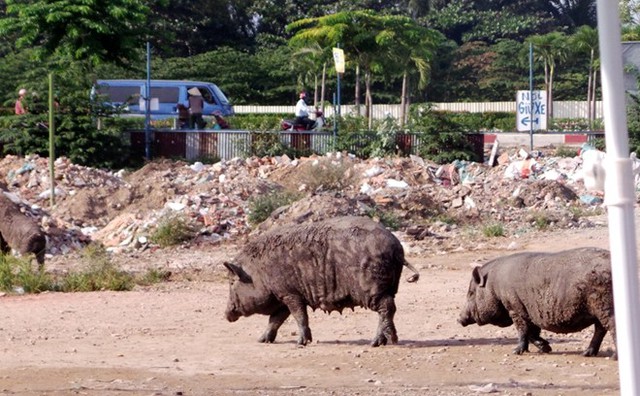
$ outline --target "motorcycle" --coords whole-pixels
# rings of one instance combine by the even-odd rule
[[[323,113],[320,109],[316,109],[314,113],[315,115],[315,119],[313,123],[304,124],[302,123],[297,123],[295,119],[283,119],[281,122],[281,129],[284,131],[320,131],[326,125],[326,121]]]

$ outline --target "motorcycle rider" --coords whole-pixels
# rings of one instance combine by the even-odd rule
[[[309,118],[309,113],[307,104],[305,100],[306,98],[306,92],[302,91],[299,95],[299,99],[295,107],[295,117],[296,115],[295,123],[298,124],[304,125],[305,129],[308,130],[313,129],[314,121]]]

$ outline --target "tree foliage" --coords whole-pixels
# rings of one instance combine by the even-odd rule
[[[136,54],[136,48],[140,48],[146,37],[144,26],[150,9],[145,3],[134,0],[109,0],[107,4],[100,0],[42,0],[34,1],[6,0],[6,16],[0,20],[0,35],[17,35],[16,44],[18,48],[34,47],[42,51],[41,58],[51,55],[58,55],[64,58],[75,60],[88,60],[94,64],[109,62],[127,65]]]

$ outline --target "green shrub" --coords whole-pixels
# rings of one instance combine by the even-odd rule
[[[435,221],[439,221],[445,224],[452,225],[454,225],[458,223],[458,219],[454,216],[450,214],[445,212],[446,213],[441,213],[436,215],[433,219]]]
[[[232,117],[229,117],[228,120],[231,125],[232,129],[236,129],[254,131],[279,131],[281,128],[280,124],[282,119],[290,119],[294,118],[294,114],[285,114],[275,113],[273,114],[237,114]]]
[[[594,216],[602,215],[604,213],[604,209],[600,206],[590,206],[585,208],[584,206],[575,206],[573,205],[568,208],[569,211],[576,220],[580,218]]]
[[[66,292],[82,292],[106,290],[121,291],[131,290],[135,284],[134,278],[131,274],[117,269],[111,261],[109,254],[103,246],[99,244],[89,244],[81,251],[81,259],[84,269],[77,272],[71,272],[62,277],[59,283],[60,290]]]
[[[108,253],[102,245],[96,244],[90,244],[83,249],[80,254],[80,270],[54,275],[47,273],[44,268],[38,268],[32,264],[31,260],[16,258],[10,255],[0,255],[0,290],[5,292],[32,293],[38,293],[46,291],[78,292],[99,291],[103,290],[124,291],[131,290],[136,284],[149,285],[167,280],[171,276],[169,272],[151,269],[137,277],[122,270],[118,270],[112,262]]]
[[[66,156],[75,164],[101,168],[118,169],[129,165],[130,149],[128,137],[122,132],[132,121],[117,117],[110,117],[114,111],[91,101],[90,93],[92,82],[91,78],[81,64],[73,62],[56,76],[56,88],[59,92],[59,105],[55,115],[55,152],[57,156]],[[49,157],[49,119],[47,98],[48,86],[47,74],[43,74],[29,84],[30,88],[27,101],[28,114],[20,116],[13,115],[0,117],[0,142],[3,148],[3,153],[21,155],[36,154]],[[97,119],[102,123],[99,127]]]
[[[273,191],[267,194],[254,197],[249,200],[249,207],[248,220],[251,225],[256,225],[267,219],[273,211],[279,208],[290,204],[296,201],[300,198],[300,194],[284,191]]]
[[[150,268],[142,274],[136,277],[136,284],[144,286],[148,286],[154,284],[163,282],[168,280],[171,276],[171,272],[169,271],[160,270],[155,268]]]
[[[456,120],[460,117],[455,113],[434,111],[427,105],[412,107],[410,115],[410,120],[407,127],[411,131],[418,134],[420,143],[418,155],[438,163],[449,163],[455,160],[464,160],[471,161],[475,159],[476,155],[474,148],[467,134],[470,131],[475,132],[470,125],[464,125]]]
[[[184,215],[176,214],[169,214],[162,217],[158,222],[157,227],[150,237],[150,241],[162,247],[174,246],[191,239],[195,236],[196,232]]]
[[[505,230],[503,225],[499,223],[490,223],[492,224],[488,224],[483,227],[483,234],[487,237],[500,237],[505,236]]]
[[[602,131],[604,128],[602,120],[595,120],[592,129],[588,119],[578,118],[555,118],[550,121],[550,125],[548,126],[548,130],[553,131],[573,131],[577,132],[582,131]]]
[[[19,259],[9,255],[4,255],[0,254],[0,289],[6,292],[13,292],[19,289],[26,293],[38,293],[53,289],[53,282],[50,276],[44,272],[44,268],[38,268],[32,264],[30,259]]]
[[[387,228],[391,230],[396,231],[401,227],[401,221],[399,217],[395,215],[392,211],[388,211],[382,210],[378,208],[374,208],[367,211],[366,215],[371,218],[378,221]]]
[[[548,229],[552,221],[549,216],[545,213],[540,211],[535,211],[528,216],[529,220],[535,229],[543,231]]]
[[[578,148],[561,145],[556,149],[555,154],[556,156],[561,157],[572,158],[576,156],[577,156],[578,152],[577,153]]]

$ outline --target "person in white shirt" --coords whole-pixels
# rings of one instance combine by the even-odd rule
[[[308,107],[305,100],[306,96],[306,92],[300,92],[299,99],[295,107],[295,114],[296,118],[295,123],[305,125],[305,129],[311,129],[314,122],[313,120],[309,119],[309,114]]]

